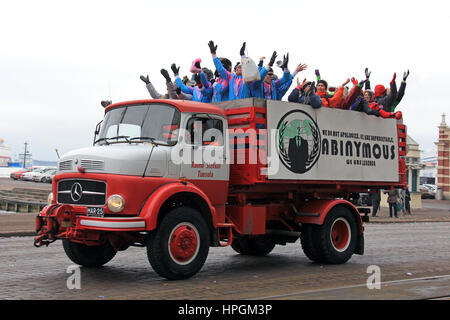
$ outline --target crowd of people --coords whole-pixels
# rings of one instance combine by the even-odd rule
[[[161,94],[155,89],[148,76],[140,76],[152,98],[157,99],[180,99],[211,103],[252,97],[276,100],[281,100],[291,87],[294,79],[298,73],[307,69],[307,65],[300,63],[291,73],[288,68],[289,60],[289,54],[284,55],[282,60],[276,61],[278,52],[274,51],[267,65],[264,66],[265,57],[259,58],[258,68],[261,79],[246,83],[244,80],[241,62],[237,62],[234,67],[229,59],[217,56],[217,45],[212,40],[208,44],[216,71],[201,66],[201,58],[195,59],[190,67],[191,77],[185,76],[180,78],[180,67],[173,63],[171,67],[175,81],[173,82],[169,73],[166,69],[161,69],[161,74],[166,79],[167,94]],[[320,72],[317,68],[315,72],[316,78],[314,82],[304,79],[301,83],[297,77],[297,84],[288,97],[288,101],[306,104],[314,108],[326,107],[344,109],[362,112],[379,117],[400,119],[402,115],[401,111],[395,110],[404,96],[409,70],[404,73],[400,88],[397,89],[395,72],[388,88],[381,84],[376,85],[373,91],[371,90],[370,79],[371,72],[366,67],[364,80],[359,81],[354,78],[349,78],[338,87],[329,87],[327,81],[321,78]],[[279,79],[274,72],[274,65],[280,68],[283,74]],[[246,42],[244,42],[240,50],[241,58],[245,57]],[[351,82],[353,86],[350,88],[346,85]]]

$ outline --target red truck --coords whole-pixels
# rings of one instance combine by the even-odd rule
[[[352,111],[327,108],[313,109],[308,105],[251,98],[212,104],[175,100],[144,100],[116,103],[106,107],[104,120],[97,125],[93,146],[67,153],[58,161],[58,174],[54,177],[49,203],[36,218],[35,246],[43,246],[61,238],[66,255],[75,263],[88,267],[98,267],[110,261],[117,252],[132,246],[146,247],[150,264],[159,275],[168,279],[183,279],[191,277],[201,269],[211,247],[230,245],[238,254],[263,256],[268,254],[278,245],[300,241],[304,253],[310,259],[321,263],[340,264],[349,260],[353,254],[364,254],[363,214],[368,212],[354,205],[359,193],[405,187],[406,179],[406,128],[400,120],[379,118]]]

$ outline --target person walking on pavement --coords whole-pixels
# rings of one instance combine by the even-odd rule
[[[411,198],[410,193],[408,186],[405,191],[405,204],[406,214],[411,215],[410,204],[410,202]]]
[[[372,217],[375,217],[377,213],[378,212],[380,207],[381,195],[380,190],[375,191],[377,192],[371,194],[372,200]]]
[[[399,194],[397,189],[390,190],[392,191],[387,192],[388,196],[387,201],[389,205],[389,213],[391,219],[394,212],[395,219],[396,218],[398,218],[397,205],[399,198]]]

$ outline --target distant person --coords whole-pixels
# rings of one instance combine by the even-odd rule
[[[410,202],[411,199],[410,194],[409,188],[407,187],[405,191],[405,210],[406,214],[411,215]]]
[[[381,194],[380,190],[375,191],[377,192],[371,194],[372,204],[372,217],[375,217],[378,212],[380,207],[381,195]]]
[[[388,195],[387,201],[389,205],[389,213],[391,219],[393,214],[394,214],[395,218],[398,218],[397,205],[399,198],[399,194],[397,189],[394,189],[385,193],[389,194]]]

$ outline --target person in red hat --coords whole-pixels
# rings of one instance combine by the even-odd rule
[[[379,84],[375,86],[374,92],[375,98],[375,102],[383,107],[383,110],[390,113],[395,102],[397,95],[397,88],[395,80],[396,80],[396,73],[394,73],[393,77],[390,83],[390,90],[389,94],[386,94],[386,89],[383,85]]]

